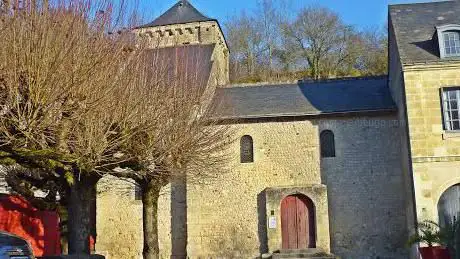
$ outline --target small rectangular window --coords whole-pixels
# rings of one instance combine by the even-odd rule
[[[442,91],[442,95],[444,124],[445,130],[451,130],[453,131],[460,130],[460,112],[459,108],[460,94],[460,88],[444,88]]]

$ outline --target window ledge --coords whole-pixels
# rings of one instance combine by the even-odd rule
[[[460,130],[458,131],[446,131],[442,134],[443,140],[454,138],[460,138]]]

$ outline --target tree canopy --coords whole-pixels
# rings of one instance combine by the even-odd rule
[[[261,0],[255,11],[250,13],[244,12],[229,18],[225,25],[225,29],[230,50],[231,68],[231,81],[236,82],[248,82],[297,80],[302,77],[313,79],[335,77],[369,75],[381,75],[387,73],[387,34],[381,29],[373,29],[359,30],[354,26],[346,24],[337,13],[325,7],[317,6],[309,6],[293,11],[276,1],[270,0]]]

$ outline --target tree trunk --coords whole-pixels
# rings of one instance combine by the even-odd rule
[[[142,201],[143,203],[143,230],[144,238],[143,259],[158,259],[159,257],[158,227],[158,201],[161,189],[163,185],[158,180],[153,179],[146,183],[143,187]]]
[[[64,254],[68,254],[68,208],[65,206],[59,205],[56,211],[58,213],[60,221],[59,225],[60,231],[60,235],[61,253]]]
[[[77,254],[90,255],[90,237],[94,229],[94,219],[92,214],[95,203],[96,195],[96,185],[98,178],[82,175],[80,180],[76,180],[70,189],[70,196],[68,202],[68,218],[69,242],[68,244],[69,254]]]

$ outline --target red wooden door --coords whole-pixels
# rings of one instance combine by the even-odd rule
[[[282,249],[296,249],[315,248],[314,215],[313,204],[311,200],[304,196],[297,195],[289,196],[284,199],[281,204],[281,217],[282,239]]]

